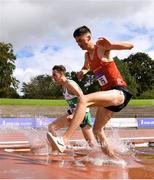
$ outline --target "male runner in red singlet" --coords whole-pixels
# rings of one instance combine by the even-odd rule
[[[132,97],[131,93],[127,89],[127,84],[123,79],[113,59],[110,55],[111,50],[129,50],[133,48],[133,45],[129,43],[113,43],[103,37],[98,39],[96,43],[93,42],[91,32],[88,27],[82,26],[75,30],[73,35],[76,41],[82,50],[86,50],[85,56],[85,60],[84,65],[81,70],[78,74],[78,78],[82,79],[85,74],[90,70],[94,73],[101,87],[102,91],[80,96],[76,111],[70,126],[62,137],[51,137],[53,142],[62,153],[66,147],[65,145],[71,137],[76,129],[79,125],[83,119],[86,111],[86,107],[94,106],[98,107],[94,124],[93,131],[97,140],[101,145],[102,149],[105,153],[111,157],[116,157],[116,156],[113,150],[109,145],[106,137],[104,132],[104,128],[106,124],[110,119],[113,116],[114,112],[117,112],[124,108]]]

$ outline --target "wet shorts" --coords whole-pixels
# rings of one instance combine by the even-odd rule
[[[87,125],[91,127],[92,127],[92,120],[90,112],[86,112],[85,115],[84,120],[81,122],[80,127],[83,128]],[[67,111],[70,116],[72,114],[71,110],[69,110]]]
[[[118,112],[122,110],[128,103],[132,97],[132,95],[126,87],[118,86],[114,87],[111,89],[116,89],[122,91],[125,97],[124,103],[120,105],[116,106],[111,106],[105,107],[105,108],[110,110],[114,112]]]

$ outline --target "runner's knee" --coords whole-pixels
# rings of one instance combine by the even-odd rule
[[[124,96],[123,92],[118,90],[114,90],[116,95],[115,98],[113,95],[112,104],[114,106],[116,106],[122,104],[124,101]]]
[[[81,96],[79,98],[79,104],[81,104],[85,106],[87,105],[87,99],[85,95]]]
[[[55,131],[56,129],[55,125],[52,123],[48,125],[48,130],[51,132]]]

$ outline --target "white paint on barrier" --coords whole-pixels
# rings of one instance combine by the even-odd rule
[[[129,127],[136,128],[138,127],[137,119],[135,118],[111,118],[110,120],[106,125],[106,127],[114,127],[121,128],[125,128]]]

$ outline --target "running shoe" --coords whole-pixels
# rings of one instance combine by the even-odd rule
[[[47,135],[47,137],[50,143],[55,145],[60,152],[64,152],[66,148],[66,146],[64,142],[62,137],[56,137],[51,134],[53,133],[48,132]]]

